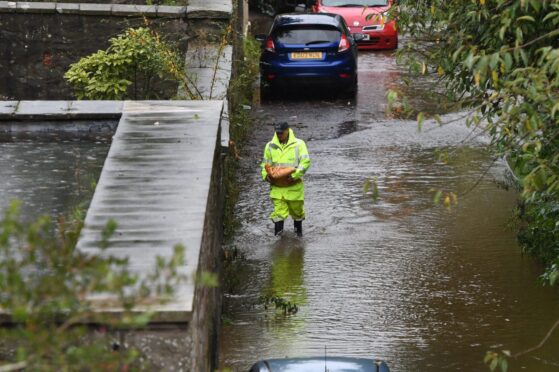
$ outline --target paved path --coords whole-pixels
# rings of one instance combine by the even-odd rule
[[[164,321],[189,321],[193,308],[194,284],[192,278],[198,267],[202,236],[214,157],[218,144],[223,101],[127,101],[88,212],[77,249],[97,254],[102,230],[110,218],[117,221],[118,227],[105,254],[120,257],[129,257],[131,270],[139,275],[153,268],[156,256],[170,257],[176,244],[183,244],[186,248],[186,264],[181,271],[189,277],[188,282],[180,286],[173,301],[156,309],[158,313],[157,319]]]

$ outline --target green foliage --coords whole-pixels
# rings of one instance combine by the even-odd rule
[[[121,34],[111,39],[109,48],[92,54],[71,65],[64,77],[73,88],[78,99],[101,99],[112,100],[135,99],[151,99],[157,96],[152,90],[154,80],[173,79],[183,85],[186,79],[182,60],[169,44],[164,41],[154,32],[146,27],[127,29]]]
[[[554,263],[549,266],[546,271],[542,276],[542,280],[546,283],[548,283],[553,286],[559,282],[559,259],[557,258],[556,257]]]
[[[224,234],[226,239],[229,239],[233,234],[238,224],[233,218],[234,207],[238,199],[238,190],[234,180],[238,170],[238,161],[240,158],[239,149],[247,138],[253,121],[250,111],[245,108],[249,108],[253,98],[253,87],[259,75],[260,44],[250,35],[242,40],[243,54],[242,60],[235,61],[235,65],[233,78],[230,83],[228,96],[231,103],[230,130],[231,141],[230,142],[230,151],[232,156],[226,158],[225,168],[226,190],[227,195],[225,207],[225,230]]]
[[[402,0],[399,15],[399,25],[403,32],[410,33],[420,43],[409,43],[402,49],[412,69],[420,73],[432,72],[440,76],[450,94],[464,98],[460,101],[466,106],[475,108],[469,124],[474,125],[483,122],[495,145],[501,153],[510,155],[516,171],[523,176],[524,195],[529,199],[536,192],[556,193],[559,189],[559,159],[557,152],[559,129],[559,48],[559,0],[534,1],[522,0],[453,1],[443,0],[418,1]]]
[[[530,253],[542,258],[545,262],[552,263],[559,258],[559,205],[558,201],[547,198],[542,199],[538,198],[528,203],[524,203],[523,207],[520,211],[523,223],[519,236],[519,240],[526,252]],[[549,279],[554,278],[553,274]]]
[[[373,179],[366,179],[363,186],[363,192],[365,195],[370,194],[370,196],[373,201],[377,201],[379,197],[378,179],[379,178],[375,176]]]
[[[559,220],[556,211],[556,202],[559,191],[559,0],[400,0],[400,7],[395,7],[401,32],[409,34],[414,42],[407,43],[399,52],[399,57],[408,63],[411,71],[420,74],[432,74],[445,85],[447,96],[472,112],[466,124],[482,128],[491,138],[493,146],[498,154],[507,158],[517,176],[521,178],[522,194],[525,204],[527,225],[520,238],[528,251],[536,253],[550,264],[558,256],[556,224]],[[426,117],[418,115],[420,127]]]
[[[456,206],[458,203],[458,195],[453,192],[445,191],[438,189],[432,189],[429,191],[433,192],[433,202],[436,206],[442,203],[448,210],[451,210],[452,206]]]
[[[538,256],[548,263],[548,268],[542,279],[554,285],[559,277],[559,206],[556,199],[559,194],[559,0],[400,0],[400,6],[393,9],[397,14],[401,32],[409,34],[413,42],[407,43],[399,52],[400,58],[408,63],[412,72],[437,76],[438,82],[444,83],[448,97],[471,111],[466,124],[482,129],[489,135],[496,153],[506,158],[519,179],[522,188],[523,206],[521,210],[524,225],[518,236],[525,250]],[[499,369],[503,372],[508,370],[507,352],[498,353],[491,351],[486,354],[485,362],[492,371]],[[451,205],[454,196],[435,189],[435,201]],[[426,116],[418,116],[418,123],[420,127]]]
[[[282,297],[274,296],[263,296],[260,300],[264,305],[265,309],[268,309],[268,306],[273,304],[276,310],[280,310],[284,315],[293,315],[297,313],[299,309],[297,304],[291,302]]]
[[[7,348],[15,352],[0,355],[0,366],[6,368],[20,365],[27,370],[37,371],[70,370],[124,370],[139,357],[139,352],[133,348],[123,348],[118,351],[110,351],[111,338],[110,331],[121,327],[136,328],[145,326],[153,314],[149,312],[132,312],[136,306],[163,302],[173,294],[173,290],[184,277],[178,273],[178,268],[184,264],[184,249],[176,246],[174,255],[170,260],[158,259],[155,270],[142,279],[128,271],[128,259],[86,254],[75,249],[82,222],[60,220],[56,226],[46,217],[41,217],[29,224],[22,223],[19,218],[18,203],[14,202],[0,221],[0,303],[2,320],[13,325],[0,328],[0,349]],[[111,297],[111,306],[123,308],[122,316],[108,316],[97,311],[103,305],[92,299],[99,294]],[[108,240],[117,227],[115,222],[108,222],[102,240]],[[84,321],[103,325],[93,332],[84,325]]]
[[[210,272],[206,271],[202,271],[198,277],[196,282],[203,286],[210,288],[215,288],[219,286],[219,278],[217,274]]]
[[[502,354],[492,351],[488,351],[484,359],[484,363],[488,365],[491,371],[495,371],[498,367],[501,372],[508,372],[508,362],[507,357],[510,357],[510,352],[506,351],[503,351]]]
[[[233,101],[234,99],[234,106],[236,107],[243,104],[250,105],[253,97],[253,87],[259,75],[259,63],[261,51],[261,46],[259,42],[255,40],[251,35],[243,39],[243,59],[240,61],[236,61],[236,73],[230,85],[230,96]]]

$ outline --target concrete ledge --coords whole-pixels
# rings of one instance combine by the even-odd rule
[[[79,14],[80,10],[80,4],[76,3],[56,3],[56,12],[62,14]]]
[[[115,4],[112,8],[112,14],[116,16],[134,16],[151,14],[153,15],[157,15],[157,10],[156,6],[140,5],[129,5]]]
[[[73,120],[80,119],[84,120],[91,119],[117,119],[121,117],[123,106],[123,101],[0,101],[0,122],[5,121],[33,121],[56,120]]]
[[[19,101],[0,101],[0,119],[3,118],[7,117],[12,118],[12,116],[17,110],[17,106],[19,105]]]
[[[191,43],[185,57],[186,72],[189,76],[191,82],[190,87],[191,90],[200,94],[203,99],[214,99],[223,100],[224,104],[224,108],[222,116],[220,146],[224,152],[229,146],[230,137],[229,130],[228,102],[227,95],[232,69],[232,57],[233,53],[232,46],[227,45],[220,50],[220,46],[215,44],[199,44]],[[179,95],[186,95],[185,91],[179,91]]]
[[[82,15],[110,15],[112,11],[112,4],[108,4],[80,3],[79,5],[80,9],[79,14]]]
[[[232,2],[229,0],[215,0],[211,1],[203,0],[190,0],[187,9],[187,18],[192,19],[227,19],[231,18],[232,12]]]
[[[157,304],[154,309],[158,315],[157,322],[189,322],[195,307],[196,283],[193,279],[200,270],[201,257],[208,252],[203,248],[215,240],[208,228],[220,228],[220,224],[215,225],[213,215],[221,209],[210,207],[219,200],[214,193],[219,186],[220,174],[213,171],[220,166],[214,162],[220,159],[218,150],[223,101],[125,101],[123,111],[85,220],[76,249],[86,253],[100,254],[129,259],[129,271],[141,277],[149,273],[157,257],[171,258],[175,244],[182,244],[186,247],[184,264],[177,269],[189,279],[179,285],[171,301],[165,304]],[[115,219],[120,226],[106,249],[99,250],[100,234],[109,218]],[[120,311],[110,306],[110,297],[103,295],[98,298],[99,303],[106,302],[109,306],[108,311]]]
[[[21,13],[55,13],[56,9],[56,3],[46,3],[42,2],[38,3],[30,2],[18,2],[16,5],[16,12]]]
[[[226,99],[222,102],[224,102],[224,107],[221,120],[221,131],[220,146],[223,152],[227,152],[229,148],[230,136],[230,128],[229,107],[228,100]]]
[[[227,91],[231,77],[232,61],[232,46],[228,45],[221,49],[219,45],[190,45],[185,58],[186,70],[189,77],[193,84],[192,90],[199,92],[204,99],[226,99]]]
[[[0,13],[49,13],[72,14],[99,16],[133,16],[144,15],[150,17],[182,18],[186,17],[187,12],[187,8],[183,6],[153,6],[143,5],[111,4],[87,3],[67,3],[45,2],[20,2],[0,1]]]
[[[183,17],[186,15],[187,9],[186,7],[172,6],[158,6],[157,9],[157,16],[160,17]]]
[[[96,122],[100,120],[117,120],[122,116],[124,101],[0,101],[0,133],[12,132],[49,133],[57,131],[70,132],[88,131],[94,133],[105,132],[109,131],[114,132],[117,124],[108,124],[104,121]],[[224,105],[221,128],[221,148],[226,149],[229,145],[229,130],[228,103],[226,99],[222,101]],[[58,121],[72,121],[70,126]]]
[[[112,137],[116,131],[118,123],[118,119],[115,118],[111,119],[97,119],[49,120],[25,121],[17,120],[0,121],[0,134],[4,139],[6,136],[20,139],[31,139],[55,137],[58,138],[87,138]]]
[[[16,12],[17,4],[16,2],[0,1],[0,12],[9,13]]]

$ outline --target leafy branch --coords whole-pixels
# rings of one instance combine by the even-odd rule
[[[184,263],[184,247],[177,246],[169,259],[158,258],[152,273],[142,277],[132,274],[128,268],[128,260],[107,256],[102,245],[98,255],[87,254],[76,249],[75,245],[83,222],[61,220],[57,226],[48,217],[41,217],[29,224],[21,222],[19,215],[19,202],[13,202],[0,221],[0,305],[2,321],[11,325],[0,329],[0,346],[12,350],[6,354],[0,353],[0,371],[33,370],[72,370],[91,369],[120,370],[138,361],[139,351],[132,347],[123,348],[118,352],[108,352],[111,337],[110,332],[96,332],[96,337],[91,337],[91,331],[84,323],[101,325],[101,329],[116,330],[124,327],[135,329],[145,327],[153,315],[151,305],[164,303],[171,298],[177,285],[186,279],[178,270]],[[108,315],[102,311],[108,300],[111,307],[121,309],[120,316]],[[108,240],[117,227],[115,222],[109,222],[101,240]],[[95,299],[99,296],[109,299],[101,303]]]
[[[156,79],[162,81],[166,78],[173,78],[184,86],[191,99],[195,99],[201,95],[195,93],[188,87],[184,64],[177,52],[154,31],[148,27],[128,28],[122,34],[110,39],[110,47],[106,50],[101,50],[86,57],[71,65],[64,77],[73,88],[78,99],[105,99],[109,100],[136,99],[149,99],[156,96],[153,87]]]

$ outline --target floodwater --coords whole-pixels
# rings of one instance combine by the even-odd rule
[[[61,215],[68,215],[76,208],[82,206],[86,208],[91,199],[110,145],[110,138],[106,137],[82,138],[73,138],[66,136],[48,137],[40,136],[35,138],[27,136],[26,138],[0,138],[0,211],[4,211],[10,204],[15,198],[21,202],[21,215],[26,220],[30,220],[42,215],[48,215],[55,218]]]
[[[403,75],[390,52],[360,54],[358,95],[354,101],[317,96],[310,90],[294,98],[277,98],[252,109],[258,119],[249,142],[241,155],[240,198],[235,213],[240,223],[232,242],[225,247],[227,254],[220,366],[246,372],[251,364],[261,358],[335,355],[381,358],[395,371],[484,371],[483,358],[487,350],[510,350],[513,354],[539,344],[559,315],[559,295],[556,289],[542,286],[537,280],[543,269],[529,257],[522,255],[510,225],[518,194],[507,186],[506,165],[493,159],[487,148],[487,139],[468,130],[459,114],[449,114],[443,119],[457,121],[443,127],[427,122],[420,134],[416,122],[391,118],[386,109],[386,93]],[[305,177],[307,218],[304,224],[304,238],[298,239],[291,230],[291,220],[286,221],[289,228],[281,238],[273,237],[273,225],[267,218],[272,209],[267,184],[260,180],[259,165],[264,145],[273,136],[272,121],[289,120],[297,137],[306,140],[313,164]],[[554,371],[559,369],[559,331],[541,349],[509,362],[509,371]],[[417,81],[409,88],[415,103],[432,110],[426,86]],[[298,305],[296,314],[285,314],[263,300],[275,297]],[[436,190],[458,194],[458,202],[449,208],[433,203]],[[438,161],[440,151],[447,154],[448,162]]]

